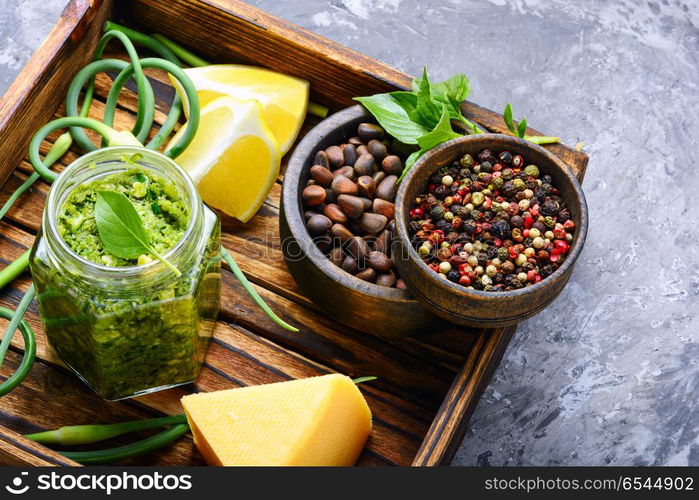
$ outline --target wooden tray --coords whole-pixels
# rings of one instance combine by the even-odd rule
[[[374,415],[375,426],[359,465],[448,465],[464,434],[468,419],[515,329],[476,330],[456,329],[431,337],[389,340],[341,327],[323,315],[299,290],[285,268],[278,241],[278,213],[281,177],[259,214],[245,225],[223,217],[224,243],[273,309],[302,330],[298,335],[279,328],[259,311],[227,270],[223,272],[222,312],[200,378],[192,385],[117,403],[104,403],[60,363],[46,346],[35,303],[27,316],[38,337],[38,358],[25,383],[0,401],[0,463],[34,465],[75,465],[69,460],[24,438],[20,434],[69,424],[114,422],[182,412],[178,399],[190,391],[206,391],[299,378],[337,371],[353,376],[376,375],[380,380],[361,386]],[[257,64],[310,80],[313,99],[336,111],[352,104],[351,97],[404,88],[411,82],[408,76],[240,2],[224,0],[71,0],[56,26],[0,102],[0,182],[4,182],[0,204],[32,171],[26,160],[27,144],[34,131],[51,118],[63,115],[62,104],[69,81],[79,68],[90,61],[104,21],[111,18],[145,31],[164,33],[211,61]],[[20,199],[0,224],[0,265],[4,266],[31,246],[37,230],[49,186],[42,181]],[[189,436],[167,448],[127,463],[144,465],[186,465],[203,463]],[[161,124],[173,93],[164,74],[153,74],[157,105],[156,120]],[[31,281],[27,272],[1,291],[0,304],[14,309]],[[506,131],[499,115],[467,102],[464,111],[492,131]],[[551,147],[582,179],[588,158],[581,153],[559,144]],[[131,127],[136,105],[135,95],[127,89],[122,95],[116,124]],[[21,336],[17,335],[0,376],[7,377],[21,359]],[[99,118],[111,77],[100,75],[93,114]],[[73,150],[61,162],[65,166],[79,154]],[[318,122],[309,117],[304,131]],[[124,57],[116,51],[109,56]]]

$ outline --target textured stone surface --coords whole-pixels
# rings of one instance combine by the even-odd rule
[[[516,117],[526,116],[534,128],[561,136],[568,144],[584,141],[591,160],[584,186],[592,216],[588,241],[569,286],[550,308],[521,326],[473,417],[470,430],[454,461],[454,465],[641,464],[699,464],[699,270],[696,195],[699,184],[698,170],[693,163],[699,135],[699,5],[692,0],[622,1],[594,0],[433,0],[254,0],[254,4],[313,31],[416,75],[426,63],[436,79],[462,70],[472,79],[472,100],[497,110],[512,101]],[[0,15],[0,87],[6,86],[58,13],[64,0],[12,0]]]

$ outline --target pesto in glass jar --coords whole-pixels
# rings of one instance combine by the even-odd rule
[[[106,400],[116,400],[190,382],[197,378],[213,329],[220,301],[220,222],[217,215],[204,206],[189,176],[171,160],[157,152],[131,147],[104,148],[82,157],[68,167],[52,186],[44,212],[42,227],[31,253],[30,266],[38,294],[39,309],[48,340],[61,359]],[[96,193],[102,190],[116,191],[125,195],[135,207],[144,225],[153,249],[165,257],[183,274],[179,276],[151,255],[144,254],[133,260],[116,257],[105,249],[98,234],[94,216]]]

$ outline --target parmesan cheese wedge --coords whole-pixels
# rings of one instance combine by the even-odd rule
[[[337,373],[318,377],[184,396],[182,401],[197,447],[209,465],[226,466],[353,466],[364,446],[372,427],[371,412],[361,392],[349,377]]]

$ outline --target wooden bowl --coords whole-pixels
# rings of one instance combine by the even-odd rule
[[[542,147],[514,137],[495,134],[484,134],[458,138],[438,146],[421,157],[401,183],[396,200],[396,233],[393,240],[394,261],[402,277],[420,303],[435,314],[457,324],[475,327],[501,327],[515,324],[541,311],[559,294],[567,282],[585,241],[588,222],[588,213],[585,198],[579,183],[567,165]],[[542,175],[549,174],[567,205],[576,226],[573,243],[565,261],[553,274],[534,285],[517,290],[502,292],[488,292],[469,289],[440,277],[425,264],[411,244],[408,231],[408,214],[412,200],[426,189],[428,178],[440,168],[466,153],[475,155],[486,147],[496,152],[506,150],[523,156],[528,164],[537,164]]]
[[[304,221],[301,194],[310,176],[309,170],[316,151],[344,142],[355,134],[359,123],[376,121],[361,106],[357,105],[331,115],[306,134],[291,156],[284,177],[280,215],[280,231],[283,254],[290,272],[301,289],[325,314],[342,323],[362,331],[384,336],[407,336],[435,332],[447,327],[446,322],[428,312],[415,301],[407,290],[380,286],[357,278],[337,267],[320,251],[312,240]]]

